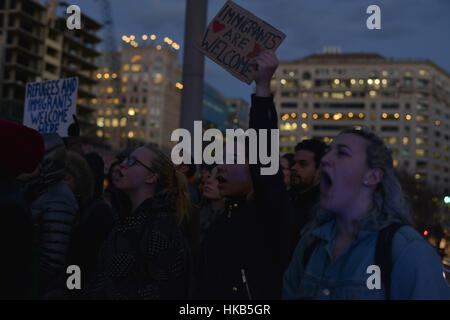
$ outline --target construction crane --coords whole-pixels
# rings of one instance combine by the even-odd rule
[[[103,45],[106,52],[116,52],[117,48],[115,33],[114,20],[113,21],[111,6],[109,0],[94,0],[99,4],[102,15],[101,18],[101,22],[103,25]],[[118,63],[116,59],[112,59],[111,69],[116,72],[118,68]]]

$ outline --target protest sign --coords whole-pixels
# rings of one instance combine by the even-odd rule
[[[286,35],[238,5],[231,1],[227,1],[222,8],[214,18],[207,28],[202,38],[196,44],[197,48],[207,56],[220,65],[237,78],[249,84],[253,81],[256,75],[256,69],[253,60],[261,50],[271,50],[275,51],[285,38]]]
[[[57,133],[62,137],[66,137],[68,133],[68,126],[74,122],[73,116],[76,112],[78,81],[77,77],[63,79],[53,80],[42,82],[27,83],[26,90],[26,97],[25,102],[23,124],[42,133]]]

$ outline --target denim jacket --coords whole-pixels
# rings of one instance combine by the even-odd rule
[[[380,281],[381,289],[369,289],[367,283],[374,283],[368,278],[374,275],[374,271],[367,271],[368,266],[375,265],[375,250],[378,233],[380,229],[372,228],[365,226],[353,240],[350,246],[333,262],[333,254],[334,240],[337,234],[336,218],[311,231],[312,237],[319,240],[309,259],[305,269],[303,265],[303,257],[306,244],[311,237],[302,237],[297,246],[289,266],[284,274],[283,285],[283,299],[386,299],[384,284]],[[443,271],[442,264],[433,247],[418,233],[411,226],[402,226],[393,237],[392,250],[391,299],[450,299],[450,288],[443,277]]]

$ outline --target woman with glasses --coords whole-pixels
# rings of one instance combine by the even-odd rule
[[[188,264],[190,253],[187,245],[179,227],[185,218],[190,206],[188,191],[184,175],[176,171],[170,159],[159,150],[152,147],[140,147],[133,152],[121,164],[118,178],[115,182],[117,188],[123,191],[130,199],[132,208],[131,215],[124,218],[119,225],[114,228],[103,245],[99,255],[96,274],[93,280],[89,285],[85,297],[91,299],[187,299]]]

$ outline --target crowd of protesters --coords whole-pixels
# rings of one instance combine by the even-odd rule
[[[56,134],[43,134],[21,125],[0,120],[0,141],[3,150],[0,159],[0,211],[2,215],[0,247],[4,257],[0,269],[0,299],[321,299],[450,299],[450,290],[442,274],[442,266],[436,251],[414,229],[400,185],[393,173],[393,158],[381,138],[366,130],[345,130],[329,145],[314,139],[301,141],[295,149],[295,154],[284,154],[280,160],[280,169],[276,175],[260,175],[261,163],[249,164],[247,153],[245,163],[194,166],[186,164],[175,166],[167,155],[157,148],[146,146],[124,152],[107,169],[98,153],[83,154],[78,140],[79,128],[70,127],[69,138],[62,139]],[[266,51],[255,58],[258,68],[255,93],[251,96],[250,129],[277,129],[278,119],[270,89],[270,81],[278,65],[274,52]],[[79,266],[81,273],[81,290],[68,290],[66,268],[71,265]],[[374,265],[381,269],[381,284],[375,290],[368,285],[368,268]]]

